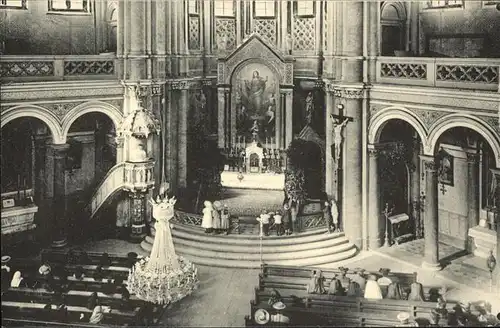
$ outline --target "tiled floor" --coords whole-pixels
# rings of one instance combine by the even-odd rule
[[[168,308],[161,320],[161,324],[165,326],[216,326],[237,327],[244,325],[244,316],[250,313],[250,300],[254,297],[253,291],[257,283],[258,270],[242,269],[233,269],[199,266],[200,288],[191,295]],[[427,286],[448,286],[448,292],[446,296],[449,301],[467,300],[472,302],[485,301],[491,302],[494,313],[500,312],[500,299],[495,295],[482,292],[454,282],[438,273],[427,272],[411,262],[406,262],[395,255],[370,252],[364,252],[352,259],[331,265],[331,267],[345,266],[351,268],[359,267],[375,271],[382,267],[387,267],[393,271],[406,272],[418,272],[418,281]],[[86,250],[123,254],[132,251],[141,252],[140,247],[121,240],[106,240],[97,242],[90,242],[85,245]]]

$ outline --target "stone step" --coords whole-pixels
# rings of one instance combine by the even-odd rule
[[[358,252],[357,248],[349,242],[343,233],[327,234],[325,228],[289,236],[274,236],[264,237],[262,241],[262,260],[260,253],[260,237],[250,235],[217,235],[205,234],[203,228],[179,224],[174,224],[172,231],[176,252],[180,255],[184,256],[196,264],[201,265],[237,268],[260,268],[261,261],[269,264],[301,266],[314,266],[343,261],[355,256]],[[148,236],[142,241],[141,246],[144,251],[150,252],[155,238]]]

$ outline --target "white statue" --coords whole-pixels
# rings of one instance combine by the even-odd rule
[[[337,231],[342,231],[341,226],[340,228],[338,217],[339,219],[339,213],[337,205],[335,201],[335,200],[332,199],[330,208],[332,219],[333,224]]]
[[[338,123],[341,121],[332,117],[333,123],[334,140],[335,150],[335,162],[339,162],[338,161],[340,157],[341,148],[343,140],[343,136],[342,135],[343,129],[347,124],[349,119],[347,117],[342,123]]]

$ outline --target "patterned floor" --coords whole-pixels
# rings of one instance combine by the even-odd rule
[[[472,255],[467,255],[466,251],[440,242],[439,247],[439,259],[444,268],[438,273],[442,276],[453,281],[489,292],[491,280],[489,273],[485,268],[480,267],[482,262]],[[421,265],[424,253],[424,239],[419,239],[396,246],[381,249],[378,251],[417,266]]]

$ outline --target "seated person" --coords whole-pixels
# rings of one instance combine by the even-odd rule
[[[400,300],[404,299],[404,293],[401,287],[398,282],[393,282],[388,286],[387,293],[385,298],[388,299]]]
[[[349,287],[347,291],[347,296],[356,297],[362,297],[364,296],[364,292],[360,287],[358,283],[354,281],[351,281],[349,285]]]
[[[382,268],[378,271],[383,275],[377,281],[377,282],[381,289],[384,297],[387,295],[388,287],[393,281],[392,279],[388,277],[390,270],[391,269],[386,268]]]
[[[410,314],[406,312],[402,312],[397,315],[397,319],[401,322],[395,327],[418,327],[418,323],[417,325],[416,322],[410,322]]]
[[[122,286],[120,289],[121,293],[121,306],[123,307],[127,307],[129,304],[130,297],[130,293],[126,287]]]
[[[102,306],[98,305],[96,305],[93,310],[93,312],[89,320],[89,323],[93,324],[97,324],[101,323],[104,317]]]
[[[421,283],[415,282],[411,284],[410,288],[410,292],[408,296],[408,300],[411,301],[425,301],[425,299],[423,291],[423,286]]]
[[[348,268],[343,267],[339,267],[340,274],[338,278],[345,290],[347,290],[349,286],[351,279],[350,280],[347,276]]]
[[[275,289],[274,288],[271,292],[271,295],[268,301],[268,304],[272,306],[273,305],[278,302],[282,302],[282,299],[280,293]]]
[[[74,278],[78,280],[82,280],[85,277],[83,267],[79,265],[80,266],[76,266],[75,271],[75,273],[73,275]]]
[[[107,254],[106,252],[102,254],[100,260],[100,266],[105,267],[107,267],[111,265],[111,259],[109,257],[108,252]]]
[[[341,280],[336,279],[334,275],[330,283],[330,285],[328,290],[328,294],[336,296],[346,296],[346,292],[340,281]]]
[[[14,274],[10,284],[10,287],[16,288],[21,287],[27,287],[26,283],[20,271],[16,271]]]
[[[95,307],[95,306],[99,304],[99,301],[97,292],[93,292],[90,296],[87,302],[87,307],[89,310],[93,310]]]
[[[377,277],[374,275],[370,275],[366,283],[364,298],[369,299],[383,299],[382,292],[377,282]]]
[[[358,283],[359,286],[362,291],[364,291],[366,283],[366,279],[364,275],[365,270],[360,268],[356,268],[358,269],[355,269],[355,275],[350,279]]]
[[[129,252],[127,255],[127,265],[128,267],[132,267],[136,262],[137,260],[138,254],[134,252]]]
[[[440,327],[440,316],[439,312],[435,309],[432,309],[430,315],[429,323],[429,327]]]
[[[103,279],[104,275],[104,273],[101,266],[97,266],[97,267],[93,275],[94,280],[99,281],[101,281]]]
[[[447,305],[446,301],[442,298],[439,298],[437,302],[436,309],[439,314],[440,314],[441,318],[447,318],[448,314]]]
[[[273,315],[271,315],[270,321],[273,322],[275,322],[279,324],[282,323],[287,324],[290,322],[290,318],[280,313],[280,311],[285,309],[286,307],[286,305],[285,304],[281,302],[278,302],[273,305],[273,307],[276,311],[277,309],[277,314]]]
[[[57,312],[56,317],[57,315],[57,321],[62,322],[67,322],[68,320],[68,310],[65,304],[63,303],[57,307]]]

